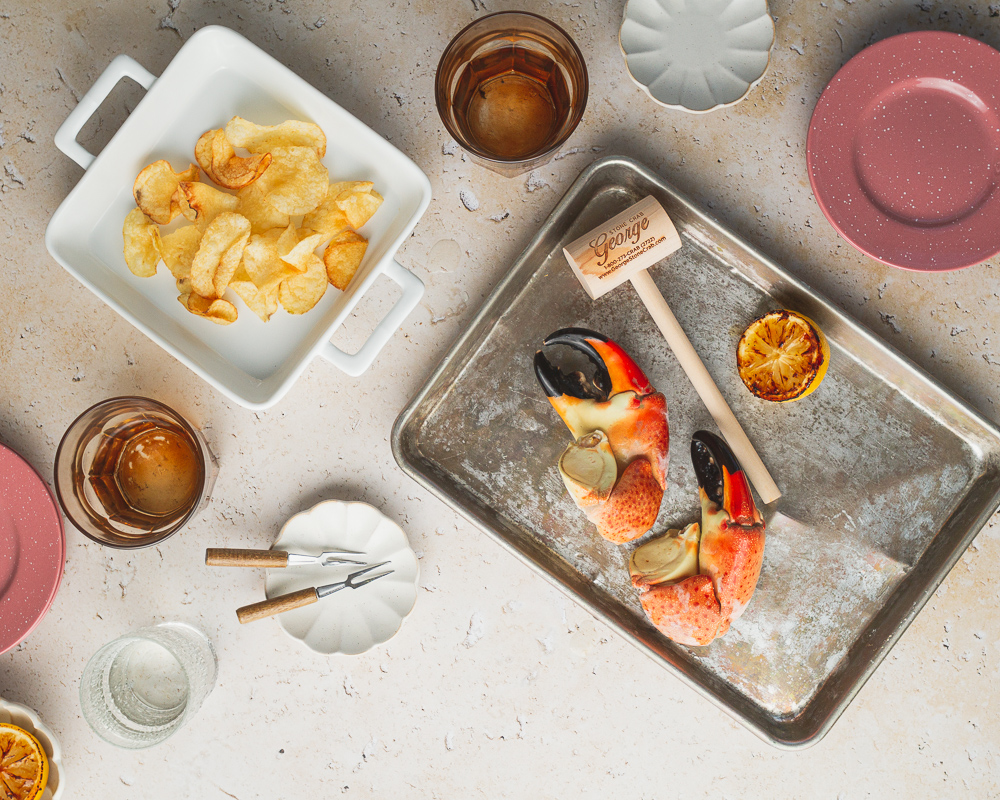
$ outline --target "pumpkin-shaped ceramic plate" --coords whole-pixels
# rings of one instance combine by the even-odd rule
[[[402,529],[374,507],[364,503],[331,500],[320,503],[308,511],[292,516],[284,526],[272,549],[314,555],[336,549],[360,551],[368,564],[389,562],[384,569],[393,569],[392,574],[356,589],[346,588],[307,606],[283,613],[276,618],[284,630],[314,651],[325,654],[360,654],[394,636],[415,604],[419,573],[418,562]],[[268,599],[278,595],[337,582],[359,567],[351,565],[310,566],[268,570],[265,587]]]
[[[619,39],[630,76],[656,101],[667,107],[694,113],[704,113],[735,104],[744,98],[765,75],[774,38],[774,26],[766,0],[628,0]]]

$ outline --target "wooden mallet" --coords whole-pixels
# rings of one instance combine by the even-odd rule
[[[574,272],[592,299],[596,299],[629,280],[632,284],[728,443],[763,502],[768,505],[782,496],[780,491],[648,272],[648,268],[681,248],[681,240],[670,218],[656,199],[649,195],[617,216],[566,246],[563,251]]]

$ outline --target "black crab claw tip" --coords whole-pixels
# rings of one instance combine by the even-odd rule
[[[742,469],[731,449],[720,437],[707,431],[699,430],[692,437],[691,448],[692,462],[699,486],[715,504],[722,506],[724,497],[723,466],[731,476]]]
[[[542,350],[537,351],[534,360],[535,376],[548,397],[555,397],[566,395],[583,399],[587,398],[607,400],[612,386],[611,376],[603,359],[596,349],[586,340],[591,339],[603,342],[609,341],[604,335],[587,329],[579,328],[563,328],[544,338],[543,346],[564,345],[585,355],[594,365],[596,369],[592,382],[597,391],[588,386],[588,380],[578,371],[567,374],[548,360]]]
[[[534,359],[534,370],[536,378],[539,384],[548,397],[558,397],[564,393],[559,387],[560,381],[563,377],[560,371],[550,363],[541,350],[536,352]]]

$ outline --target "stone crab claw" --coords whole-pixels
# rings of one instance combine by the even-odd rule
[[[669,638],[686,645],[706,645],[728,631],[731,622],[741,615],[752,597],[761,571],[765,537],[763,520],[755,505],[747,479],[729,447],[718,436],[700,430],[692,438],[692,459],[698,481],[702,512],[701,526],[694,522],[682,532],[672,531],[637,548],[632,555],[629,566],[633,584],[640,592],[643,609],[656,627]]]
[[[569,328],[554,332],[544,340],[543,346],[565,345],[585,355],[596,367],[595,377],[590,381],[579,371],[567,373],[551,363],[541,349],[536,354],[534,364],[536,378],[575,439],[559,460],[559,471],[571,496],[604,537],[615,543],[630,541],[646,533],[656,521],[666,483],[669,437],[665,397],[654,389],[645,375],[623,349],[603,335],[587,329]]]

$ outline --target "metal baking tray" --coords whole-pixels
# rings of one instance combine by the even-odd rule
[[[401,468],[698,691],[776,747],[795,748],[815,743],[830,729],[1000,503],[1000,431],[963,401],[759,251],[715,221],[655,173],[626,158],[608,157],[584,170],[426,384],[396,420],[391,443]],[[669,482],[655,532],[699,519],[695,481],[688,452],[692,432],[716,427],[630,286],[620,287],[597,301],[589,300],[566,264],[561,247],[651,193],[671,215],[683,240],[682,249],[651,270],[653,277],[785,494],[764,512],[768,527],[763,569],[755,597],[727,635],[703,649],[671,643],[646,620],[625,567],[632,547],[603,541],[571,501],[555,467],[571,437],[534,381],[532,358],[545,335],[563,326],[585,326],[606,333],[629,351],[669,402],[671,434]],[[792,404],[768,404],[746,391],[735,370],[735,344],[747,323],[780,306],[811,316],[828,336],[832,354],[826,381],[812,395]]]

